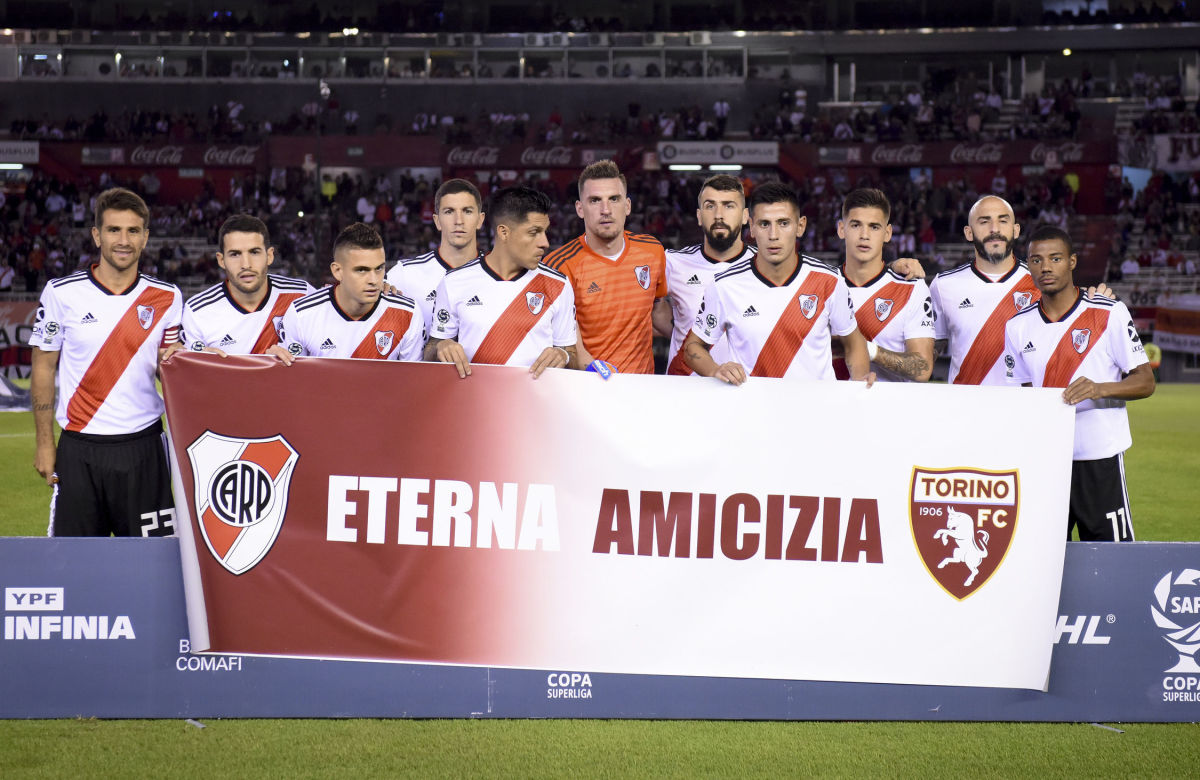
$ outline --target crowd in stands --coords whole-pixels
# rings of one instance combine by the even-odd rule
[[[150,194],[152,248],[143,259],[146,272],[193,286],[215,282],[220,276],[211,251],[218,226],[233,213],[254,213],[268,222],[277,251],[276,270],[321,284],[327,281],[327,258],[316,247],[326,247],[339,229],[356,220],[376,224],[385,238],[390,260],[412,256],[436,247],[439,241],[432,222],[432,195],[440,181],[402,171],[376,176],[324,175],[320,183],[300,169],[277,169],[273,174],[252,176],[234,183],[231,197],[217,198],[210,187],[189,202],[167,202]],[[805,252],[832,259],[841,249],[835,230],[843,195],[852,187],[879,186],[893,202],[891,256],[918,256],[932,273],[960,263],[969,250],[961,236],[968,209],[981,193],[966,177],[936,187],[927,178],[851,179],[821,172],[796,183],[810,227],[801,241]],[[95,260],[90,233],[92,199],[103,189],[118,183],[147,194],[156,188],[145,174],[140,178],[63,182],[37,172],[27,183],[23,193],[10,193],[0,204],[0,266],[15,269],[14,288],[35,291],[48,279],[72,272]],[[670,248],[696,243],[702,239],[694,217],[702,174],[669,172],[646,172],[629,176],[629,192],[634,206],[627,229],[654,235]],[[1184,246],[1200,245],[1200,211],[1183,212],[1177,205],[1186,202],[1200,203],[1200,185],[1194,178],[1180,190],[1169,177],[1161,177],[1155,186],[1134,197],[1131,190],[1121,194],[1120,223],[1128,228],[1135,215],[1143,219],[1149,236],[1187,235]],[[1074,184],[1069,176],[1029,176],[1019,183],[1009,183],[999,168],[987,191],[1002,193],[1011,201],[1019,221],[1029,228],[1044,221],[1067,227],[1073,212]],[[574,184],[561,187],[549,179],[526,182],[548,193],[555,205],[550,231],[551,247],[560,246],[583,231],[574,209]],[[497,176],[480,187],[483,192],[508,184]],[[939,247],[960,246],[962,251],[943,256]],[[744,181],[749,190],[763,177],[751,176]],[[208,249],[197,255],[195,244]]]
[[[603,32],[681,30],[780,30],[845,29],[849,27],[898,28],[985,26],[1014,22],[1050,25],[1165,23],[1196,20],[1195,11],[1181,0],[1114,0],[1095,10],[1092,3],[1080,3],[1076,10],[1044,12],[1040,17],[1009,10],[1000,18],[992,4],[872,3],[869,21],[845,9],[830,8],[824,0],[803,0],[746,8],[728,4],[667,6],[669,13],[633,14],[619,2],[593,3],[586,14],[566,11],[561,4],[540,0],[520,6],[491,5],[486,13],[474,11],[466,4],[428,0],[424,2],[389,0],[354,5],[352,15],[345,6],[289,6],[286,14],[270,7],[231,0],[214,9],[212,4],[164,4],[160,7],[139,6],[134,10],[116,6],[114,14],[82,4],[20,3],[10,9],[6,23],[16,27],[112,29],[147,29],[288,32],[356,29],[385,32]]]

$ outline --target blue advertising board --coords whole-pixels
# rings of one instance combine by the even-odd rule
[[[0,539],[0,586],[4,593],[3,630],[0,640],[0,718],[350,717],[669,718],[845,720],[1066,721],[1200,721],[1200,543],[1068,544],[1049,691],[592,673],[582,669],[525,670],[383,662],[341,661],[190,654],[177,539],[32,539]],[[879,653],[887,653],[887,637],[879,637]]]

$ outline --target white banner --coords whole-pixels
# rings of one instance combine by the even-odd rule
[[[194,646],[219,652],[375,659],[600,672],[1002,687],[1046,690],[1064,559],[1074,415],[1057,390],[752,379],[739,388],[704,379],[550,371],[534,382],[525,370],[481,365],[464,381],[447,365],[304,359],[287,368],[267,360],[186,355],[163,368]],[[314,400],[336,386],[337,415],[314,415]],[[218,389],[244,381],[241,397],[270,401],[221,403]],[[379,414],[380,387],[404,388],[392,412]],[[216,438],[229,452],[200,463],[196,455]]]
[[[683,141],[679,142],[659,142],[657,146],[658,158],[662,165],[679,164],[731,164],[754,165],[776,165],[779,160],[779,146],[777,142],[730,142],[708,141]]]

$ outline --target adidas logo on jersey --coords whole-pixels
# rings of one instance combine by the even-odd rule
[[[972,308],[973,305],[969,298],[965,298],[959,305],[958,309]]]
[[[686,285],[700,285],[701,283],[697,275],[694,274],[687,280]]]
[[[329,350],[336,349],[336,346],[329,337],[321,344],[320,349],[323,350]]]
[[[223,339],[219,342],[218,347],[224,347],[232,345],[236,343],[236,341],[230,334],[226,334]]]
[[[1022,353],[1028,353],[1036,350],[1036,349],[1032,341],[1031,341],[1026,344],[1027,345],[1023,348]]]
[[[601,287],[596,283],[592,282],[590,286],[587,288],[586,293],[590,294],[597,293],[601,291]]]
[[[88,312],[81,320],[81,324],[87,324],[94,323],[98,321],[96,317],[92,313]]]
[[[743,314],[743,317],[759,316],[759,313],[753,305],[752,305],[746,309]]]
[[[469,306],[476,305],[474,306],[482,305],[482,302],[477,294],[470,298],[465,305]]]
[[[427,302],[434,302],[436,299],[436,288],[435,290],[431,290],[424,300]]]

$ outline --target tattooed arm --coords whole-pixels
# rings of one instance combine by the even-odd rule
[[[900,353],[880,347],[873,361],[875,365],[913,381],[928,382],[932,372],[934,349],[934,340],[929,338],[906,339],[906,352]]]

